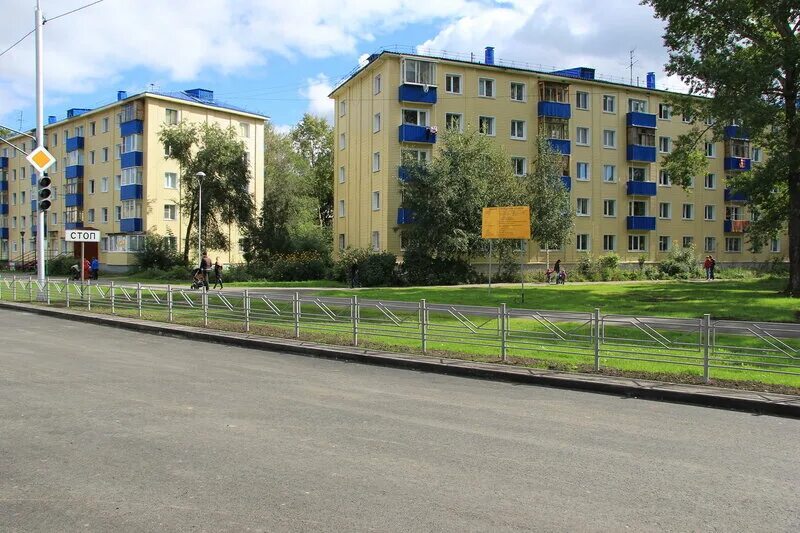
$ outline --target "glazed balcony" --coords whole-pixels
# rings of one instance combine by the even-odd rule
[[[730,157],[726,157],[724,160],[724,169],[727,171],[750,171],[752,167],[752,162],[750,158]]]

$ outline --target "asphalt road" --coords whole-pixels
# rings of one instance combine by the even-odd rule
[[[696,407],[420,373],[164,338],[0,309],[3,342],[0,351],[0,531],[510,531],[527,530],[550,531],[797,531],[800,527],[800,421]]]

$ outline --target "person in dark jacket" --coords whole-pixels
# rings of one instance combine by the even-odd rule
[[[205,290],[209,290],[209,281],[208,283],[209,276],[212,266],[211,260],[208,255],[207,251],[203,250],[203,255],[201,259],[199,267],[202,273],[203,277],[203,285]]]
[[[91,274],[91,279],[96,281],[97,279],[98,281],[99,269],[99,265],[100,267],[99,260],[95,257],[93,257],[90,264]]]
[[[213,288],[216,289],[218,283],[221,290],[223,287],[223,281],[221,276],[222,274],[223,267],[218,258],[216,258],[213,268],[214,273],[215,277],[215,282]]]

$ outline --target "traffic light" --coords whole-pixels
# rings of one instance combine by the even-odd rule
[[[39,188],[38,196],[39,198],[38,207],[40,211],[46,211],[52,206],[51,195],[52,197],[51,180],[46,172],[40,178],[38,182]]]

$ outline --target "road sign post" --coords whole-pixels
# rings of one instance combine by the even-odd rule
[[[514,206],[510,207],[484,207],[482,213],[482,238],[490,240],[490,253],[489,268],[491,277],[491,249],[492,239],[521,239],[521,257],[520,261],[521,271],[521,299],[524,303],[524,275],[525,243],[531,239],[530,214],[530,206]],[[488,288],[491,290],[491,280]]]
[[[81,242],[81,257],[79,267],[81,278],[81,283],[85,282],[85,270],[84,266],[85,258],[85,242],[100,242],[101,233],[97,230],[75,229],[65,231],[65,242]]]

